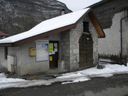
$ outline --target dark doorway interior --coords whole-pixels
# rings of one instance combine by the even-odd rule
[[[50,68],[53,69],[58,67],[59,51],[59,42],[57,41],[49,41],[49,60]]]

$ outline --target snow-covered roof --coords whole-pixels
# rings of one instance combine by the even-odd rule
[[[83,9],[88,7],[92,5],[100,2],[104,0],[57,0],[59,1],[65,4],[66,4],[66,5],[70,10],[75,11]]]
[[[39,35],[40,34],[45,33],[49,31],[64,27],[70,25],[75,24],[86,12],[90,9],[88,8],[86,9],[85,9],[74,12],[66,14],[50,19],[44,21],[34,27],[28,31],[20,33],[20,34],[15,35],[8,37],[4,39],[1,39],[0,42],[1,44],[6,43],[14,43],[28,38]]]

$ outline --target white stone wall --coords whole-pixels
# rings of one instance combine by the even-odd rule
[[[33,74],[41,72],[48,72],[50,70],[49,65],[49,60],[43,61],[38,61],[37,62],[36,57],[33,57],[29,56],[29,48],[33,48],[32,47],[36,48],[36,42],[31,43],[33,44],[28,44],[22,45],[16,49],[20,51],[17,52],[17,66],[18,74],[22,75],[27,74]],[[60,39],[60,34],[58,33],[59,34],[54,34],[49,37],[48,39],[51,40],[59,41]]]
[[[2,68],[7,69],[5,70],[11,72],[15,70],[14,68],[16,63],[15,59],[16,55],[16,51],[17,51],[15,47],[8,47],[8,55],[6,60],[5,55],[4,51],[5,53],[4,48],[4,47],[0,47],[0,68],[1,66],[0,70],[1,68],[4,69]],[[13,57],[14,57],[14,58],[13,59]]]
[[[17,64],[18,74],[22,75],[27,74],[32,74],[40,72],[44,72],[48,71],[49,67],[49,61],[41,61],[43,62],[36,61],[36,57],[33,57],[29,56],[29,48],[35,47],[35,43],[31,44],[27,44],[23,45],[18,48],[17,60]]]
[[[113,55],[119,56],[120,55],[121,45],[120,28],[121,30],[120,25],[120,19],[126,16],[126,12],[118,12],[120,13],[116,13],[113,18],[112,21],[112,26],[110,28],[104,29],[104,31],[106,35],[106,37],[101,39],[99,39],[98,44],[98,51],[100,55],[110,56]],[[123,32],[123,55],[127,55],[128,53],[128,38],[127,40],[128,34],[128,20],[124,20],[123,23],[123,28],[122,26]]]
[[[14,72],[18,74],[19,75],[32,74],[40,72],[45,72],[49,70],[49,61],[40,62],[36,61],[36,57],[33,57],[29,56],[29,48],[35,47],[35,43],[31,44],[27,44],[16,47],[8,47],[8,59],[5,59],[4,52],[4,47],[1,47],[0,50],[0,70],[6,69],[6,70],[10,72]]]
[[[122,52],[123,56],[127,56],[128,58],[128,16],[124,21],[123,19],[122,26],[123,26],[122,29],[123,35],[122,33],[123,42],[122,40],[123,44],[123,54]]]
[[[7,71],[7,61],[5,60],[4,51],[4,47],[0,47],[0,70],[6,69]]]
[[[4,52],[4,47],[0,47],[0,70],[6,69],[6,70],[10,72],[14,72],[18,74],[18,75],[33,74],[40,72],[46,72],[50,70],[49,65],[49,60],[40,62],[38,61],[36,61],[36,56],[34,57],[29,56],[29,48],[36,48],[36,42],[33,42],[33,43],[21,45],[16,47],[8,47],[8,59],[5,59]],[[52,40],[59,41],[60,39],[60,34],[54,34],[48,38],[50,39],[48,40]]]
[[[20,51],[16,49],[18,48],[14,47],[8,47],[8,54],[7,59],[8,57],[7,62],[7,68],[9,72],[17,72],[16,65],[17,67],[16,63],[17,65],[16,57],[17,59],[17,51]]]

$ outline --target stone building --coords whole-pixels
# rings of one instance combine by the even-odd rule
[[[13,72],[19,75],[32,74],[33,74],[41,72],[57,72],[71,71],[96,65],[98,61],[98,37],[104,39],[105,35],[102,29],[96,19],[93,13],[88,9],[84,9],[82,10],[66,14],[50,19],[44,21],[39,24],[28,31],[15,35],[8,37],[4,39],[0,40],[0,61],[1,69],[4,68],[8,70],[9,72]]]
[[[126,64],[128,56],[128,38],[127,40],[128,32],[128,0],[102,0],[102,2],[95,4],[91,6],[92,9],[94,14],[96,15],[98,20],[103,28],[104,31],[106,35],[106,38],[101,39],[100,38],[98,42],[98,46],[99,56],[102,58],[109,58],[115,61],[117,62],[115,63],[124,63]]]

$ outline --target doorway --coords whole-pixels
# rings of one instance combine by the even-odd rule
[[[53,69],[58,68],[58,64],[59,54],[59,42],[57,41],[49,41],[49,59],[50,69]]]
[[[92,39],[91,34],[82,34],[81,38],[80,36],[79,45],[79,54],[80,66],[79,64],[80,68],[86,68],[94,66],[93,65],[93,43]]]

